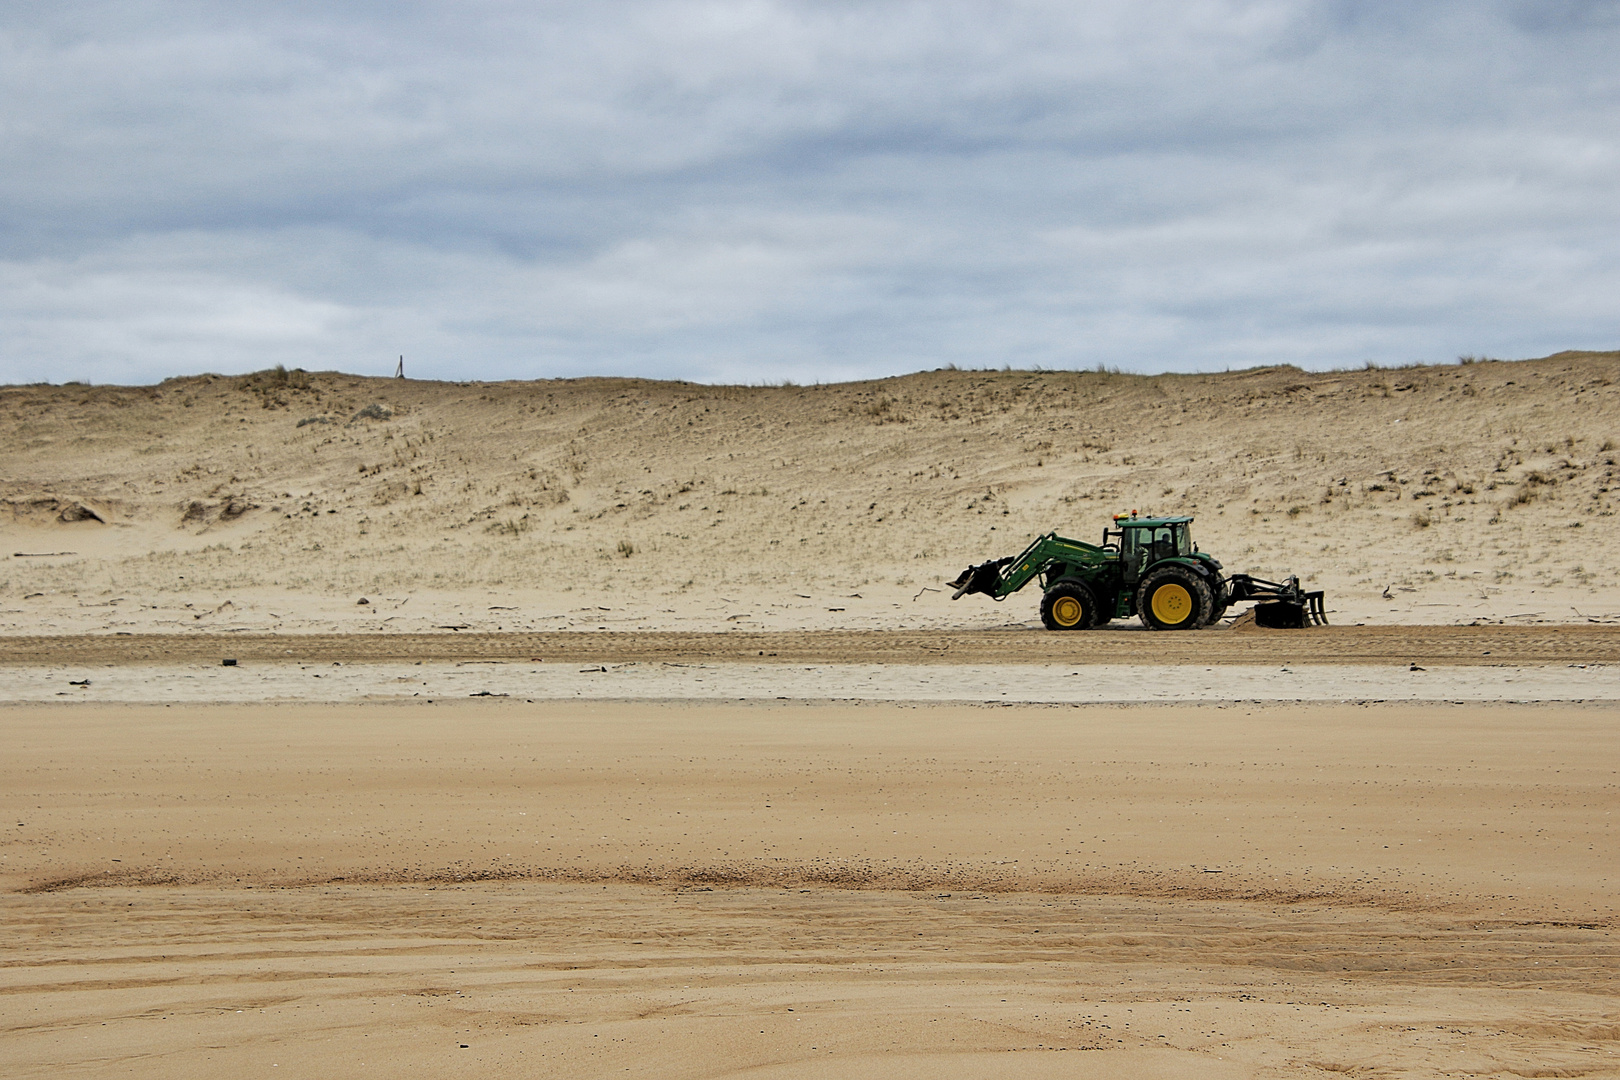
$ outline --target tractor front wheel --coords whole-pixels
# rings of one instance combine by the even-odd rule
[[[1069,581],[1054,585],[1044,593],[1041,605],[1041,616],[1044,626],[1049,630],[1077,630],[1091,628],[1099,624],[1099,610],[1094,594],[1084,583]]]
[[[1214,604],[1213,594],[1207,583],[1191,571],[1179,566],[1171,566],[1150,572],[1141,582],[1136,597],[1138,614],[1148,627],[1155,630],[1193,629],[1205,624]]]

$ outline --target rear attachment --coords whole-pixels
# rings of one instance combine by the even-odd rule
[[[1279,583],[1237,573],[1228,579],[1229,603],[1252,601],[1257,604],[1253,611],[1256,625],[1263,628],[1296,629],[1328,625],[1324,608],[1324,591],[1302,591],[1297,576],[1291,576]]]

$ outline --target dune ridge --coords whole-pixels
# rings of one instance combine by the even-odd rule
[[[1611,528],[1620,428],[1620,353],[1562,353],[1542,360],[1315,373],[1284,366],[1219,374],[1139,376],[1107,372],[937,371],[868,382],[819,386],[715,386],[631,379],[440,383],[278,370],[237,377],[201,375],[144,387],[62,385],[0,388],[1,633],[164,627],[628,628],[998,625],[1032,619],[1034,603],[1003,606],[929,593],[968,562],[1010,553],[1047,529],[1092,540],[1115,511],[1194,513],[1198,540],[1235,570],[1299,577],[1328,591],[1340,621],[1427,622],[1620,620],[1620,531]]]

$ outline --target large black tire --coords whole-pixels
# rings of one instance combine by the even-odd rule
[[[1043,596],[1040,610],[1043,624],[1049,630],[1079,630],[1093,628],[1099,624],[1101,615],[1095,595],[1089,587],[1082,582],[1066,581],[1052,586]]]
[[[1155,630],[1173,630],[1194,629],[1205,625],[1214,603],[1211,588],[1198,574],[1182,566],[1169,566],[1151,571],[1139,585],[1136,598],[1137,610],[1144,624]]]

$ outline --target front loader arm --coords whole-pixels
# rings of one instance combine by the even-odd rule
[[[956,589],[953,600],[972,593],[984,593],[999,601],[1018,591],[1055,563],[1086,565],[1101,563],[1111,557],[1111,553],[1098,546],[1061,537],[1054,533],[1039,536],[1019,555],[986,562],[969,567],[949,586]]]

